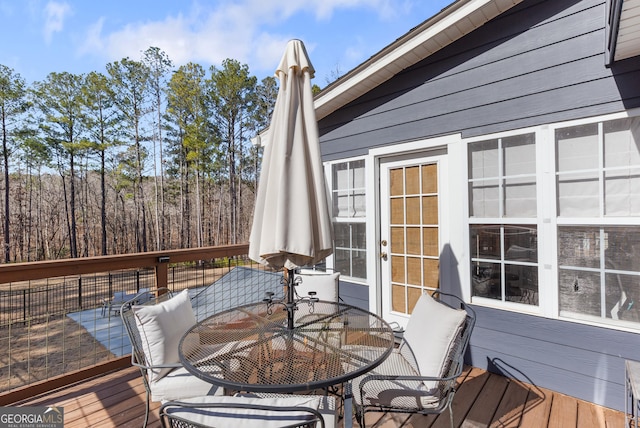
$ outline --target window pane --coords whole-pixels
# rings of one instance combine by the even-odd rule
[[[491,225],[471,225],[470,236],[472,257],[482,259],[500,259],[501,255],[500,240],[500,227]]]
[[[506,300],[533,305],[538,305],[538,266],[509,265],[505,265],[505,276],[507,283]]]
[[[353,261],[352,263],[353,269],[350,276],[355,278],[359,278],[366,279],[366,251],[359,251],[359,250],[352,253],[353,257]]]
[[[333,177],[332,181],[334,190],[339,189],[347,189],[350,187],[348,169],[348,163],[341,163],[333,165]]]
[[[575,314],[581,314],[595,316],[599,317],[601,313],[600,273],[596,272],[590,272],[575,270],[565,270],[563,269],[559,271],[559,282],[560,314],[568,316]]]
[[[334,222],[333,227],[334,225],[334,241],[336,247],[350,247],[350,235],[349,231],[350,225],[347,223],[342,223]]]
[[[469,144],[469,177],[470,217],[498,218],[507,217],[535,217],[537,209],[536,195],[536,157],[535,134],[531,133]]]
[[[345,192],[340,191],[334,192],[333,205],[333,216],[338,217],[349,217],[349,195]]]
[[[606,317],[617,320],[622,320],[638,322],[638,317],[639,313],[637,308],[638,300],[638,276],[633,275],[615,274],[606,274],[606,306],[607,308]]]
[[[536,168],[535,139],[535,134],[525,134],[502,139],[504,154],[504,175],[536,174]]]
[[[499,171],[498,140],[490,140],[481,142],[473,143],[469,145],[469,168],[470,166],[469,176],[471,179],[488,178],[486,177],[494,178],[499,175]]]
[[[634,118],[604,122],[604,135],[605,149],[604,164],[607,169],[605,173],[605,215],[610,216],[640,216],[640,118]]]
[[[604,123],[604,141],[605,149],[604,164],[605,168],[636,166],[640,165],[640,118],[629,118],[610,121]]]
[[[537,204],[536,201],[536,188],[535,177],[518,177],[516,178],[509,178],[505,179],[505,217],[535,217]]]
[[[473,296],[477,296],[501,300],[501,289],[500,285],[501,281],[501,265],[496,263],[474,262],[472,265],[472,288]]]
[[[488,180],[484,181],[470,182],[470,217],[499,217],[499,193],[498,180]]]
[[[333,217],[366,217],[364,161],[359,161],[347,162],[333,165],[333,187],[332,191],[333,197]]]
[[[359,249],[366,250],[366,223],[352,223],[351,226],[352,232],[352,236],[353,248]]]
[[[347,250],[336,249],[334,256],[334,260],[335,270],[341,273],[341,275],[350,276],[351,271],[350,256],[350,252]]]
[[[600,211],[599,206],[599,182],[597,172],[583,172],[585,173],[569,174],[559,176],[558,183],[558,215],[568,217],[592,217],[599,216]]]
[[[598,228],[580,227],[561,227],[558,231],[558,264],[561,266],[574,266],[596,268],[600,266],[600,236]]]
[[[606,268],[640,273],[640,227],[609,227],[604,229],[605,251]]]
[[[640,169],[634,168],[623,169],[605,172],[605,216],[617,216],[624,217],[640,215]]]
[[[473,295],[476,296],[538,306],[537,227],[527,225],[473,225],[470,230],[471,240],[472,281]],[[500,262],[491,262],[486,259],[494,259]],[[503,243],[507,251],[501,250]]]
[[[506,251],[505,254],[505,260],[510,261],[522,261],[526,262],[537,263],[537,231],[535,227],[521,226],[509,227],[511,226],[505,226],[504,231],[504,239]]]
[[[597,169],[599,166],[598,141],[598,128],[597,124],[588,124],[579,126],[560,129],[556,130],[556,153],[557,157],[558,171],[562,172],[589,169]]]
[[[334,253],[334,269],[342,273],[340,274],[347,277],[366,278],[366,223],[356,223],[334,222],[334,236],[336,249]]]
[[[358,190],[353,193],[353,217],[366,217],[366,206],[365,195],[363,190]]]
[[[352,186],[355,188],[365,188],[365,171],[364,167],[365,165],[364,160],[354,161],[349,163],[353,171],[353,181]]]
[[[638,304],[640,297],[640,267],[637,262],[640,257],[640,226],[623,226],[617,227],[559,227],[559,262],[560,310],[562,315],[583,319],[593,317],[613,320],[640,321],[640,309]]]

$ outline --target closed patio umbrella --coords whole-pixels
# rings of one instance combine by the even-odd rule
[[[333,234],[325,180],[319,145],[318,130],[310,81],[315,73],[301,40],[290,40],[285,52],[275,73],[280,82],[280,86],[268,132],[268,140],[265,147],[250,238],[249,257],[258,262],[276,269],[288,270],[287,304],[293,304],[293,270],[298,267],[317,263],[333,252]],[[293,312],[291,308],[289,324],[292,329]]]

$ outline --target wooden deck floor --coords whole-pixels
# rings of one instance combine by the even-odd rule
[[[599,427],[624,427],[624,414],[607,408],[597,406],[551,391],[542,389],[475,368],[468,367],[461,378],[462,383],[455,397],[453,406],[456,425],[462,427],[518,427],[527,428],[556,427],[570,428]],[[140,427],[143,421],[145,393],[139,370],[135,368],[128,368],[88,381],[77,384],[15,405],[28,406],[56,405],[64,407],[65,428],[110,427]],[[414,415],[406,421],[407,415],[393,414],[384,415],[372,413],[367,416],[367,425],[382,428],[404,427],[411,428],[436,428],[449,426],[448,413],[438,417]],[[160,427],[158,416],[159,405],[153,402],[149,427],[156,428]]]

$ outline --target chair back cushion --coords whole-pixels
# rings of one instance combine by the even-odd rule
[[[309,291],[315,291],[317,299],[333,302],[338,302],[339,298],[339,282],[340,272],[333,272],[335,273],[304,269],[297,275],[301,278],[302,282],[296,286],[296,291],[300,297],[304,297],[308,296]]]
[[[407,324],[400,350],[403,356],[409,361],[417,364],[416,370],[423,376],[429,376],[442,377],[449,366],[448,361],[456,340],[460,335],[468,313],[461,309],[455,309],[438,302],[427,294],[423,294],[416,304]]]
[[[132,308],[140,335],[146,361],[149,366],[154,366],[179,363],[178,349],[179,341],[186,331],[196,323],[187,289],[168,300],[154,305],[134,305]],[[171,371],[171,367],[165,368],[155,368],[150,370],[150,381],[157,381]]]

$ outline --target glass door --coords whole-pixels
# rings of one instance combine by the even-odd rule
[[[440,255],[443,244],[441,222],[443,214],[440,191],[445,188],[443,181],[446,157],[441,155],[418,158],[390,160],[381,162],[380,177],[381,224],[379,250],[381,267],[382,301],[383,315],[387,320],[394,321],[404,325],[416,302],[421,294],[438,288],[440,277]]]

